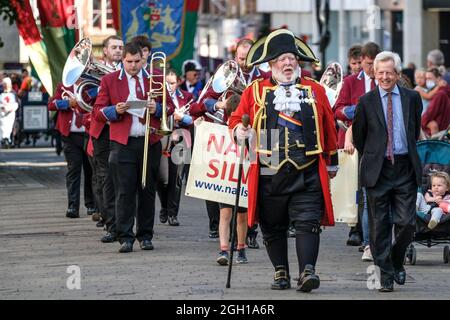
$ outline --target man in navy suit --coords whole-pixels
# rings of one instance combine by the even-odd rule
[[[401,69],[400,57],[394,53],[386,51],[377,55],[374,61],[375,77],[379,84],[376,88],[360,98],[353,123],[353,140],[356,148],[361,155],[360,170],[359,174],[361,186],[366,188],[368,205],[370,237],[370,249],[376,266],[380,268],[381,284],[380,292],[392,292],[394,281],[401,285],[405,283],[406,275],[403,263],[407,247],[411,243],[415,229],[415,208],[417,188],[420,184],[421,176],[421,166],[416,147],[416,141],[419,137],[420,129],[422,106],[421,98],[416,91],[403,88],[397,85]],[[392,242],[392,229],[394,225],[394,242]]]

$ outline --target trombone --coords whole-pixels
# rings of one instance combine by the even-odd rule
[[[166,94],[167,91],[166,86],[166,55],[162,52],[156,52],[151,55],[150,68],[149,83],[148,102],[149,102],[159,96],[162,96],[162,110],[161,125],[159,129],[156,129],[155,134],[162,135],[169,135],[171,132],[167,125],[167,117]],[[151,117],[150,112],[146,111],[146,124],[143,161],[141,185],[143,190],[146,185],[147,163],[148,157],[149,139],[151,132],[151,125],[150,127]],[[156,63],[162,72],[162,76],[154,74],[154,66]],[[162,82],[155,81],[154,77],[162,77]]]

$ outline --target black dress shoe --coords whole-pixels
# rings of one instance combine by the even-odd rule
[[[106,243],[111,243],[117,240],[115,235],[111,233],[108,232],[108,233],[101,238],[101,242]]]
[[[101,219],[96,223],[96,227],[100,227],[98,228],[104,227],[104,225],[105,225],[103,220]]]
[[[140,248],[143,250],[153,250],[154,248],[152,243],[151,240],[144,240],[140,242]]]
[[[352,233],[348,239],[346,244],[349,246],[360,246],[361,244],[361,238],[357,233]]]
[[[300,276],[297,285],[297,291],[306,292],[310,292],[314,289],[315,289],[319,288],[320,284],[320,280],[318,276],[315,273],[314,267],[311,265],[306,265],[304,270]]]
[[[92,208],[87,208],[87,215],[92,215],[98,210],[95,208],[90,207]]]
[[[259,249],[259,245],[256,239],[256,236],[248,236],[247,239],[247,244],[248,248],[253,249]]]
[[[176,216],[169,216],[168,219],[169,225],[172,226],[179,226],[179,223]]]
[[[159,218],[161,223],[163,223],[163,224],[167,222],[168,221],[168,217],[169,216],[160,214]]]
[[[208,237],[211,238],[218,238],[219,236],[219,235],[218,231],[210,231]]]
[[[281,290],[290,289],[291,287],[289,274],[288,273],[285,266],[278,266],[275,268],[275,272],[274,281],[271,285],[271,289],[274,290]]]
[[[132,242],[125,242],[123,243],[122,243],[120,248],[119,251],[121,253],[128,253],[133,251],[133,246]]]
[[[403,270],[399,270],[394,272],[394,279],[395,283],[399,284],[400,285],[404,285],[406,280],[406,272],[403,268]]]
[[[393,280],[387,280],[382,283],[381,284],[381,288],[377,290],[380,292],[392,292],[394,289]]]
[[[71,208],[67,209],[66,213],[66,217],[71,218],[79,218],[79,214],[78,210],[77,210],[74,208]]]

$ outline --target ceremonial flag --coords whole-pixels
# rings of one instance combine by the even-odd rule
[[[58,83],[62,81],[62,72],[68,55],[75,44],[75,40],[76,12],[74,4],[74,0],[38,0],[37,2],[41,23],[41,31],[43,36],[43,40],[46,46],[47,52],[51,58],[49,62],[53,82],[54,89]]]
[[[20,36],[23,38],[26,48],[29,57],[41,81],[48,93],[52,96],[53,94],[53,84],[49,66],[49,62],[43,41],[41,37],[33,15],[29,0],[10,0],[11,5],[16,11],[18,16],[16,22]]]
[[[148,36],[152,44],[152,52],[161,51],[165,53],[168,61],[171,60],[171,65],[179,71],[184,60],[192,58],[194,48],[193,44],[195,36],[197,20],[197,14],[200,0],[189,0],[185,1],[179,0],[113,0],[112,5],[114,16],[114,24],[119,30],[125,43],[135,36],[144,34]]]

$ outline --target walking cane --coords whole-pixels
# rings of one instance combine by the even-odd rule
[[[227,279],[226,288],[230,288],[231,273],[233,260],[233,251],[235,244],[236,240],[237,218],[239,204],[239,200],[241,191],[241,182],[243,167],[244,156],[246,144],[246,139],[242,141],[237,140],[237,143],[240,144],[240,153],[238,171],[237,191],[235,205],[233,210],[232,219],[232,229],[231,242],[230,259]],[[246,127],[250,124],[250,117],[245,113],[242,117],[242,126]]]

